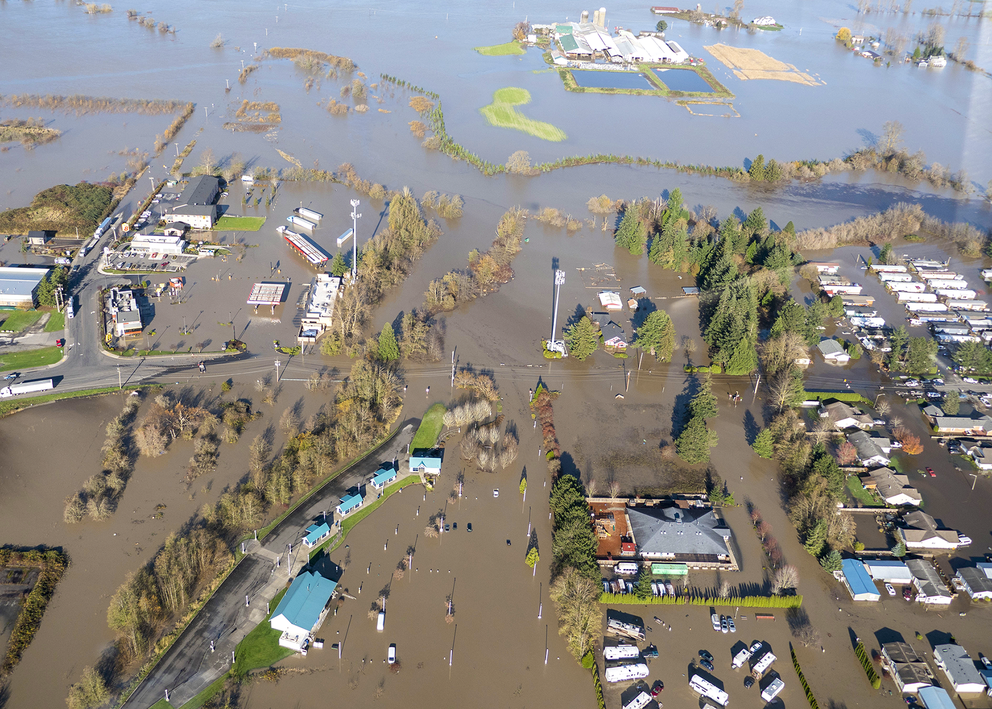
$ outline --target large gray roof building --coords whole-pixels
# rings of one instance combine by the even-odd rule
[[[641,558],[674,561],[698,567],[732,567],[736,569],[736,564],[730,552],[729,543],[733,533],[711,507],[669,506],[654,506],[650,507],[628,507],[626,511],[629,529]]]

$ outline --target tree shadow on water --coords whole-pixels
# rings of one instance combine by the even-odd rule
[[[760,427],[750,410],[746,410],[743,419],[743,428],[748,445],[753,445],[755,439],[760,431]]]

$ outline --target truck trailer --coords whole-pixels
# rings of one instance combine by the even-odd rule
[[[45,380],[36,380],[10,385],[0,389],[0,398],[7,398],[15,396],[51,390],[54,386],[52,378]]]

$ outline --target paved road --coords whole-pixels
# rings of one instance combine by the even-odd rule
[[[327,520],[334,519],[333,511],[343,494],[351,488],[364,484],[383,462],[396,460],[405,462],[406,451],[420,420],[412,419],[402,423],[400,432],[363,460],[333,480],[293,512],[267,535],[262,544],[253,541],[248,546],[248,553],[125,705],[130,709],[146,709],[165,697],[168,689],[171,705],[178,707],[191,699],[230,669],[233,651],[246,634],[266,617],[268,602],[307,564],[308,556],[300,544],[304,529],[327,512]],[[292,564],[286,564],[292,543]]]

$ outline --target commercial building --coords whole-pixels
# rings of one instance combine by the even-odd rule
[[[943,644],[934,646],[934,658],[937,665],[945,674],[950,684],[958,694],[976,693],[984,692],[987,686],[983,678],[976,668],[973,660],[960,645],[952,644]]]
[[[253,306],[256,314],[260,306],[269,306],[273,315],[275,307],[281,304],[288,284],[276,282],[260,282],[253,285],[246,304]]]
[[[737,571],[739,567],[731,552],[732,532],[716,509],[697,500],[676,500],[660,504],[646,505],[633,505],[628,502],[625,512],[627,530],[638,557],[643,560],[682,563],[691,568],[720,568]]]
[[[137,335],[141,333],[143,327],[140,312],[134,295],[131,290],[121,290],[112,288],[106,301],[106,308],[111,317],[114,328],[114,334],[118,337],[123,337]]]
[[[882,644],[881,654],[884,662],[888,667],[891,675],[902,693],[917,693],[922,688],[932,686],[932,675],[926,663],[907,642],[891,642]]]
[[[984,570],[976,567],[961,567],[956,574],[957,579],[962,583],[964,589],[972,600],[992,600],[992,580],[986,574]]]
[[[326,615],[337,584],[316,573],[303,572],[295,578],[270,618],[270,627],[282,633],[279,639],[279,645],[298,652],[304,649],[307,642],[319,628]]]
[[[148,234],[137,234],[129,244],[129,250],[134,256],[147,257],[154,253],[161,257],[182,255],[188,243],[179,236],[172,236]]]
[[[985,415],[973,418],[962,416],[946,416],[936,418],[934,425],[934,432],[944,435],[985,436],[992,433],[992,418]]]
[[[440,454],[430,453],[419,455],[410,455],[409,466],[410,472],[418,473],[422,475],[430,475],[437,476],[441,473],[442,458]]]
[[[606,291],[598,294],[599,301],[602,307],[607,310],[622,310],[623,306],[623,302],[619,293],[615,292]]]
[[[920,505],[922,501],[922,495],[914,488],[908,484],[908,476],[896,473],[889,468],[883,467],[871,471],[869,475],[861,480],[866,489],[873,490],[889,505]]]
[[[311,282],[304,311],[301,316],[301,330],[316,330],[318,335],[331,327],[335,303],[341,291],[342,281],[340,277],[325,273],[316,275]]]
[[[218,178],[210,175],[202,175],[190,179],[171,212],[163,214],[163,219],[167,222],[183,222],[193,228],[198,229],[211,229],[218,219],[218,208],[215,203],[220,191]]]
[[[856,559],[843,559],[841,571],[836,574],[848,590],[855,601],[863,601],[876,602],[880,600],[880,594],[872,579],[862,562]]]
[[[937,570],[929,560],[923,559],[910,559],[905,562],[913,576],[913,585],[917,592],[916,598],[917,602],[932,605],[949,605],[953,599],[953,594],[947,587]]]
[[[898,528],[897,533],[908,549],[913,550],[944,551],[951,551],[967,545],[968,541],[961,539],[957,531],[938,527],[933,517],[921,511],[914,511],[904,516],[903,521],[904,527]]]
[[[33,308],[38,304],[37,295],[40,283],[49,272],[50,268],[28,268],[0,267],[0,309]]]

